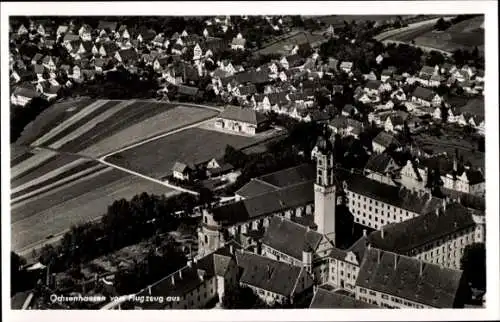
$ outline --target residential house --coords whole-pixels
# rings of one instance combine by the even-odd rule
[[[205,166],[207,177],[212,178],[217,178],[225,175],[233,171],[235,167],[221,159],[212,159]]]
[[[381,76],[381,80],[382,82],[386,82],[392,77],[393,73],[391,70],[387,69],[386,69],[382,71]]]
[[[433,91],[419,86],[415,89],[411,95],[411,100],[412,102],[420,105],[429,107],[432,106],[440,106],[442,99],[438,94]]]
[[[401,146],[401,145],[394,136],[384,131],[382,131],[373,139],[372,146],[373,152],[378,153],[383,153],[386,149],[392,145],[396,146],[397,147]]]
[[[243,50],[245,49],[246,39],[242,37],[241,33],[238,33],[237,36],[232,39],[231,48],[231,49],[236,50]]]
[[[21,25],[18,29],[17,34],[21,36],[22,35],[28,34],[29,31],[28,30],[22,23]]]
[[[172,172],[173,178],[183,181],[187,181],[189,180],[193,170],[187,165],[184,163],[179,162],[175,162],[174,166],[172,168]]]
[[[36,90],[36,88],[30,84],[21,84],[23,85],[16,86],[12,92],[11,97],[11,104],[16,105],[23,107],[27,105],[32,99],[40,96],[40,95]]]
[[[328,290],[321,287],[314,287],[314,293],[313,298],[309,307],[311,309],[371,309],[378,308],[378,306],[364,302],[365,301],[357,300],[354,296],[354,294],[348,292],[342,291],[338,291]]]
[[[340,67],[339,66],[340,70],[341,70],[346,73],[349,74],[352,72],[353,63],[352,62],[348,62],[344,61],[345,62],[341,62]]]
[[[338,134],[342,137],[349,136],[353,136],[356,138],[358,138],[364,127],[362,122],[343,116],[339,116],[334,118],[330,121],[328,126],[332,130],[333,134]]]
[[[346,104],[342,109],[342,110],[341,114],[346,117],[351,117],[355,115],[359,114],[359,110],[354,106],[350,104]]]
[[[399,173],[399,167],[393,158],[389,154],[385,153],[373,153],[368,160],[366,166],[365,164],[364,172],[367,178],[389,185],[396,185],[393,180]]]
[[[138,58],[138,55],[135,49],[131,48],[129,49],[120,50],[116,52],[114,57],[121,63],[128,65],[133,65],[137,62]]]
[[[388,114],[384,121],[384,130],[387,132],[392,132],[394,133],[402,130],[405,122],[408,119],[409,115],[408,113],[401,111],[397,111],[394,113]]]
[[[371,81],[376,81],[377,79],[377,77],[374,71],[369,71],[371,72],[367,74],[363,74],[363,78],[366,80]]]

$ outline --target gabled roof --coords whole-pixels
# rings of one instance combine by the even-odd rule
[[[419,86],[413,91],[412,96],[422,99],[429,102],[435,97],[436,93],[433,91],[429,89],[425,88]]]
[[[362,287],[403,298],[415,302],[437,308],[453,308],[458,291],[461,284],[462,275],[462,271],[443,267],[435,264],[425,263],[414,258],[387,252],[372,248],[367,250],[359,271],[358,277],[356,281],[356,286]]]
[[[118,53],[124,62],[125,61],[132,61],[136,60],[138,56],[136,51],[132,48],[127,49],[119,50]]]
[[[188,86],[182,85],[178,85],[177,88],[177,93],[184,95],[193,96],[197,95],[199,90],[197,87]]]
[[[428,66],[423,66],[420,72],[421,76],[423,74],[431,75],[434,74],[435,70],[434,67]]]
[[[117,22],[111,21],[100,20],[98,25],[98,29],[106,29],[111,31],[115,31],[117,27]]]
[[[176,172],[183,173],[189,170],[189,168],[186,164],[179,162],[175,162],[174,166],[172,168],[172,172]]]
[[[267,117],[263,114],[256,111],[252,109],[246,108],[242,108],[234,106],[226,106],[226,107],[219,117],[221,118],[248,123],[257,126],[266,121],[267,121]]]
[[[277,261],[251,253],[245,252],[236,252],[236,260],[238,265],[242,270],[242,274],[239,282],[256,287],[267,291],[285,296],[291,296],[297,282],[303,269],[286,263]]]
[[[378,90],[382,84],[382,82],[378,80],[370,80],[366,83],[365,88],[373,90]]]
[[[13,90],[12,95],[25,97],[29,98],[33,98],[38,97],[40,96],[38,92],[33,88],[26,86],[18,86]]]
[[[374,154],[369,158],[367,163],[365,167],[366,170],[368,170],[379,173],[386,173],[388,168],[389,164],[394,163],[395,165],[395,162],[393,158],[389,155],[385,153],[381,153],[383,154]]]
[[[69,33],[67,35],[66,33],[63,39],[64,42],[66,42],[79,41],[80,39],[79,35],[75,34]]]
[[[302,259],[302,252],[306,250],[314,252],[316,251],[323,237],[320,233],[280,216],[274,216],[270,218],[269,225],[266,230],[262,242],[263,244],[289,256],[301,261]]]
[[[405,221],[384,226],[384,235],[383,239],[380,231],[375,231],[368,236],[368,241],[374,246],[385,250],[404,254],[418,247],[442,238],[458,231],[475,226],[473,215],[480,216],[484,216],[484,211],[467,208],[457,203],[447,204],[444,212],[442,206],[442,200],[435,209],[429,209],[421,215]],[[435,213],[438,208],[438,214]]]
[[[400,145],[400,144],[394,136],[386,132],[382,131],[373,139],[373,142],[381,145],[385,147],[389,147],[392,144]]]

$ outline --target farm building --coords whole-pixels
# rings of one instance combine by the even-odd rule
[[[268,127],[268,120],[266,116],[252,109],[248,109],[231,106],[227,106],[225,110],[221,114],[217,120],[215,124],[217,128],[247,134],[253,135],[264,130]]]

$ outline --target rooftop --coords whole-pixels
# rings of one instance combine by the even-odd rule
[[[236,252],[236,260],[238,265],[243,271],[239,282],[249,285],[274,293],[286,296],[290,296],[294,289],[295,285],[301,274],[302,268],[285,263],[273,260],[262,256],[247,252]]]
[[[268,120],[265,115],[255,111],[255,110],[247,108],[242,108],[234,106],[226,106],[226,107],[219,117],[221,118],[248,123],[256,126]]]
[[[303,250],[310,249],[314,252],[318,247],[322,238],[321,234],[306,227],[280,216],[272,216],[262,240],[263,244],[292,257],[298,260],[302,260],[302,254]]]
[[[366,250],[364,258],[361,265],[356,283],[357,286],[381,292],[433,307],[438,308],[451,308],[455,305],[455,300],[461,281],[462,275],[462,271],[442,267],[435,264],[425,263],[417,259],[388,252],[373,248]]]
[[[314,295],[309,308],[318,309],[353,309],[374,308],[378,308],[377,306],[355,299],[355,297],[332,292],[325,290],[319,287],[317,291]]]
[[[475,226],[473,215],[484,216],[484,212],[467,208],[457,203],[447,204],[445,210],[439,208],[437,214],[435,209],[420,216],[398,223],[389,224],[383,227],[383,238],[381,231],[375,231],[368,236],[367,240],[376,247],[385,250],[400,253],[406,253],[416,248],[434,241],[454,233]]]

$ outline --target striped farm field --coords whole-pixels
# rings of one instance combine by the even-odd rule
[[[72,225],[93,220],[102,216],[113,202],[122,198],[129,199],[141,192],[146,192],[158,195],[178,193],[164,186],[120,171],[108,168],[106,172],[88,178],[84,178],[55,190],[44,196],[39,196],[28,202],[12,207],[12,229],[12,250],[20,251],[32,244],[45,240],[48,236],[57,234],[69,229]]]
[[[183,106],[177,106],[133,125],[99,141],[87,148],[79,152],[80,154],[96,158],[136,143],[148,138],[164,133],[172,131],[197,122],[203,121],[216,116],[218,113],[212,110]]]
[[[171,169],[176,161],[192,164],[208,161],[209,159],[223,156],[227,144],[239,149],[261,142],[262,139],[242,136],[197,128],[190,128],[171,135],[166,136],[133,148],[112,155],[106,158],[106,161],[121,166],[158,179],[161,179],[171,174]]]
[[[131,101],[124,101],[120,103],[122,108],[115,114],[101,116],[85,124],[79,133],[73,133],[64,138],[55,147],[62,151],[76,153],[90,147],[97,142],[106,138],[118,132],[143,121],[144,120],[157,115],[168,110],[172,109],[174,105],[166,103],[142,101],[143,102]]]
[[[81,109],[95,101],[89,98],[75,99],[77,100],[72,99],[59,103],[54,104],[44,111],[32,122],[26,126],[20,137],[15,143],[19,145],[30,145],[31,143],[54,127],[63,122],[81,110]]]
[[[26,171],[23,172],[16,176],[12,175],[11,182],[11,186],[15,188],[28,182],[44,176],[53,171],[57,171],[65,168],[69,166],[74,162],[77,162],[80,158],[76,156],[64,154],[58,154],[52,151],[42,150],[42,155],[46,155],[46,153],[50,153],[50,157],[39,163],[35,166],[31,167],[25,167]],[[36,155],[31,158],[32,159],[36,157]],[[29,161],[30,159],[26,160]]]

